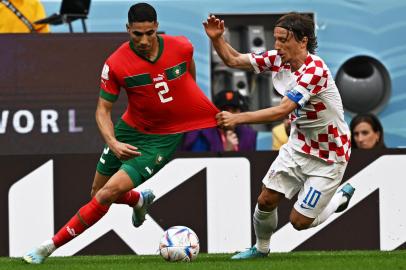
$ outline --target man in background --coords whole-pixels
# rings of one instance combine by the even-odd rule
[[[183,140],[181,150],[186,151],[202,152],[209,151],[215,152],[230,151],[255,151],[256,149],[257,131],[256,131],[248,125],[243,125],[230,129],[227,130],[216,127],[193,131],[186,133]],[[247,104],[244,96],[241,95],[238,91],[228,90],[223,90],[215,95],[214,100],[214,104],[221,110],[233,113],[239,113],[247,110]]]
[[[39,0],[0,0],[0,33],[46,33],[50,32],[49,24],[34,24],[35,21],[42,19],[46,17],[45,11],[43,6]]]

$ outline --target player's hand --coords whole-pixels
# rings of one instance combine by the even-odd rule
[[[208,17],[206,21],[203,22],[203,23],[206,33],[211,40],[220,38],[223,34],[225,30],[224,23],[224,21],[217,18],[216,16],[212,15]]]
[[[142,154],[138,151],[138,148],[132,145],[117,141],[111,145],[109,145],[110,149],[115,155],[119,160],[128,160],[141,155]]]
[[[239,141],[236,133],[232,130],[227,130],[225,131],[226,145],[225,150],[228,151],[236,151],[238,148]]]
[[[238,123],[239,114],[231,113],[227,111],[222,111],[216,115],[217,124],[220,128],[229,129],[233,129]]]

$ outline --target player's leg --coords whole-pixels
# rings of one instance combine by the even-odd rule
[[[102,154],[98,162],[96,171],[92,187],[91,196],[92,198],[97,192],[97,191],[105,185],[112,175],[118,171],[122,165],[122,161],[120,161],[106,145],[103,150]],[[138,202],[138,204],[142,204],[140,197],[142,201],[142,198],[139,192],[135,190],[130,190],[115,201],[115,203],[120,204],[126,204],[132,207],[136,206]],[[123,123],[119,122],[115,130],[116,134],[121,135],[121,127]],[[126,138],[129,136],[123,136]]]
[[[129,206],[133,208],[133,226],[137,227],[141,226],[145,220],[146,211],[149,206],[154,200],[155,196],[151,190],[147,189],[140,192],[136,191],[135,189],[131,189],[123,194],[114,201],[114,203],[119,204],[124,204]],[[135,183],[142,181],[133,179],[142,179],[143,177],[138,173],[136,171],[131,174],[130,175],[127,171],[125,172],[129,175],[134,186],[136,185]],[[102,181],[98,179],[103,179],[107,178],[96,171],[96,175],[94,183],[101,183]]]
[[[294,205],[290,215],[290,221],[294,228],[298,230],[308,229],[316,217],[323,211],[330,201],[339,185],[340,181],[325,177],[317,176],[308,176],[303,186],[300,190],[298,195],[298,199]]]
[[[297,230],[301,230],[316,226],[322,223],[342,205],[348,205],[348,202],[353,193],[354,189],[349,185],[337,192],[336,191],[339,184],[340,184],[341,178],[334,180],[326,177],[310,176],[299,193],[298,199],[293,208],[290,215],[290,220],[292,224]]]
[[[263,186],[261,193],[258,198],[257,205],[253,217],[253,221],[254,229],[256,237],[256,247],[259,252],[268,254],[270,247],[270,240],[273,233],[276,229],[278,222],[277,207],[280,201],[284,198],[284,194],[267,188]]]
[[[131,178],[135,187],[139,186],[150,178],[162,168],[166,165],[176,150],[182,139],[183,134],[171,134],[167,135],[149,134],[143,134],[122,122],[120,130],[120,135],[124,138],[126,142],[137,146],[142,155],[134,159],[123,162],[120,169],[125,171]],[[139,201],[133,208],[132,222],[135,227],[141,226],[145,220],[148,208],[153,202],[155,196],[151,190],[145,190],[141,192]]]
[[[24,261],[33,264],[40,264],[59,247],[67,243],[100,220],[107,212],[111,204],[121,196],[133,188],[134,188],[133,182],[126,172],[120,170],[111,177],[108,181],[96,194],[89,203],[80,208],[78,212],[57,232],[52,239],[46,241],[41,245],[33,250],[23,257]]]
[[[277,208],[280,201],[283,197],[292,198],[299,190],[303,183],[294,177],[295,173],[295,169],[296,164],[292,161],[289,152],[286,147],[282,147],[277,158],[273,163],[262,181],[264,185],[258,198],[258,202],[253,215],[253,224],[256,237],[256,244],[248,250],[239,253],[233,256],[232,259],[246,259],[260,257],[265,257],[269,254],[271,236],[276,229],[278,221]]]
[[[93,198],[98,191],[104,186],[111,177],[111,175],[104,175],[100,173],[96,170],[94,178],[92,185],[91,192],[91,197]]]
[[[355,191],[355,189],[351,184],[347,183],[337,192],[334,195],[328,204],[325,208],[315,219],[310,225],[309,227],[314,227],[322,223],[326,220],[327,220],[329,216],[336,212],[336,213],[344,211],[348,206],[349,203]]]
[[[122,165],[122,161],[119,160],[110,150],[106,144],[103,150],[102,154],[98,162],[96,171],[92,187],[91,196],[93,197],[97,192],[101,188],[105,185],[112,175],[118,171]],[[117,199],[114,203],[121,204],[125,204],[131,207],[141,207],[143,203],[141,193],[135,190],[130,190]],[[117,125],[115,133],[122,136],[121,121]],[[130,133],[127,137],[126,134],[122,137],[127,138],[132,138]],[[134,139],[134,145],[136,142]]]
[[[256,237],[256,244],[252,247],[245,251],[239,253],[233,256],[232,259],[246,259],[264,257],[268,255],[270,248],[270,240],[273,233],[276,229],[278,223],[277,206],[282,198],[284,197],[284,194],[267,188],[264,185],[258,198],[256,207],[255,208],[253,216],[253,225]]]
[[[151,189],[147,189],[140,192],[133,190],[129,191],[118,199],[115,203],[123,203],[127,204],[133,208],[132,222],[135,227],[139,227],[143,224],[146,219],[147,210],[154,200],[155,196]],[[122,165],[121,170],[125,171],[130,177],[135,187],[139,185],[149,178],[141,174],[139,168],[141,164],[145,164],[144,162],[146,157],[148,159],[149,154],[143,154],[143,158],[139,157],[136,159],[131,160],[126,162]]]

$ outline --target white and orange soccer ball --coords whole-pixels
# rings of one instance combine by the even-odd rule
[[[200,247],[199,240],[197,236],[193,230],[187,227],[183,226],[174,226],[166,230],[160,241],[159,248],[160,254],[165,260],[173,262],[180,261],[189,262],[195,260],[199,252]]]

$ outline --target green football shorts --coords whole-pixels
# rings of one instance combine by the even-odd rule
[[[115,135],[118,141],[130,144],[137,147],[141,155],[132,159],[123,161],[118,159],[109,149],[106,144],[105,147],[97,165],[97,171],[103,175],[111,176],[121,169],[125,171],[129,175],[133,182],[135,187],[141,184],[161,169],[170,159],[180,143],[182,139],[183,133],[163,135],[155,134],[144,134],[129,126],[121,119],[115,126]]]

